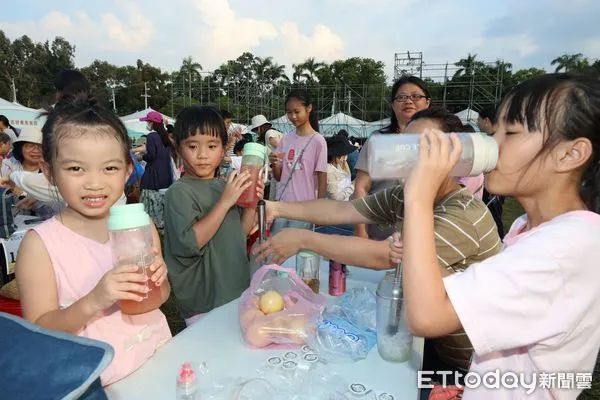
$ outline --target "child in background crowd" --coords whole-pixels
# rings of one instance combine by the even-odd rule
[[[499,370],[502,381],[506,372],[520,373],[527,383],[538,378],[534,393],[527,393],[522,385],[494,389],[484,385],[465,389],[463,399],[576,399],[583,387],[571,380],[571,385],[542,385],[542,374],[560,377],[561,373],[592,373],[600,345],[600,215],[600,81],[593,76],[570,74],[548,74],[519,84],[507,95],[499,109],[494,138],[499,142],[500,154],[496,168],[486,176],[489,192],[517,198],[527,214],[515,221],[505,238],[502,252],[468,268],[464,272],[442,278],[432,229],[436,220],[432,211],[435,195],[444,178],[460,158],[461,144],[457,137],[429,131],[421,139],[419,161],[404,187],[405,218],[403,232],[403,283],[405,307],[408,324],[416,335],[430,337],[446,335],[462,327],[473,345],[474,355],[469,372],[480,375]]]
[[[165,317],[159,309],[140,315],[126,315],[121,313],[117,300],[141,301],[142,297],[132,292],[146,293],[145,277],[138,273],[136,265],[113,268],[112,250],[108,232],[109,209],[122,195],[126,181],[132,169],[127,131],[117,116],[86,98],[59,102],[50,113],[43,128],[43,169],[49,181],[57,186],[61,196],[68,205],[59,215],[34,228],[26,234],[20,246],[16,266],[16,272],[24,318],[46,328],[76,334],[109,343],[115,350],[115,358],[100,378],[104,386],[123,378],[142,366],[153,354],[157,348],[172,337]],[[163,303],[169,297],[170,287],[167,279],[167,270],[161,255],[158,234],[153,227],[153,235],[156,258],[150,268],[154,273],[149,284],[150,290],[159,290]]]
[[[11,150],[12,142],[10,136],[4,132],[0,133],[0,164],[1,164],[3,160],[7,157]]]
[[[246,237],[255,225],[256,209],[242,209],[235,204],[244,190],[250,186],[250,173],[233,171],[225,181],[218,179],[218,172],[225,153],[228,138],[223,120],[218,111],[210,107],[190,106],[181,111],[177,118],[175,126],[175,137],[178,151],[184,163],[185,175],[170,188],[165,197],[165,256],[170,269],[170,277],[176,302],[188,326],[200,319],[203,314],[236,298],[249,286],[250,274],[246,248]],[[260,184],[257,189],[260,199],[265,188]]]
[[[325,198],[327,193],[327,145],[323,136],[318,133],[319,128],[317,114],[313,109],[312,102],[306,90],[294,90],[287,95],[285,103],[288,118],[297,130],[284,136],[276,150],[269,155],[273,175],[277,181],[277,200],[287,202],[304,201]],[[275,234],[283,229],[290,227],[310,229],[311,223],[280,218],[274,221],[270,231]]]

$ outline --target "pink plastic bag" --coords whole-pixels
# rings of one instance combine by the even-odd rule
[[[325,307],[327,299],[322,295],[317,295],[297,276],[296,272],[273,264],[263,266],[256,271],[252,278],[250,286],[241,296],[239,304],[239,311],[240,325],[243,337],[247,344],[256,348],[288,348],[303,345],[307,336],[306,324],[315,317],[321,314]],[[274,312],[267,315],[260,310],[261,296],[270,291],[276,291],[283,300],[283,310]],[[277,294],[269,293],[272,299],[278,300]],[[270,304],[278,305],[277,301]]]

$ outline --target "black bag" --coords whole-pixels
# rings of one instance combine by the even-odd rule
[[[14,204],[19,200],[10,189],[6,188],[0,188],[0,237],[6,239],[8,239],[16,230],[16,226],[14,222],[13,208]]]

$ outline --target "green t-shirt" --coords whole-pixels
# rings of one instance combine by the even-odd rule
[[[235,205],[229,210],[217,232],[203,247],[199,247],[192,226],[207,214],[218,201],[223,193],[225,182],[218,180],[201,180],[184,177],[170,187],[165,196],[164,208],[165,228],[165,259],[173,292],[184,318],[188,318],[199,313],[204,313],[238,298],[249,285],[249,265],[246,253],[246,239],[241,222],[241,209]]]

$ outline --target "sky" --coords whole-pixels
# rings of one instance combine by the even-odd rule
[[[514,69],[536,67],[551,70],[550,61],[563,53],[582,53],[592,59],[600,59],[600,0],[338,0],[115,0],[93,1],[71,0],[19,0],[16,6],[4,7],[0,20],[0,27],[11,40],[26,34],[36,41],[52,40],[56,36],[62,36],[76,46],[75,66],[83,68],[97,58],[118,65],[134,64],[139,59],[168,71],[178,69],[184,56],[192,56],[207,71],[213,70],[229,59],[234,59],[247,50],[260,57],[272,56],[277,63],[290,67],[310,57],[326,62],[354,56],[368,57],[385,62],[387,78],[393,77],[394,53],[422,52],[424,63],[453,63],[471,53],[476,53],[479,60],[492,62],[498,59],[513,63]]]

